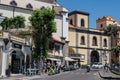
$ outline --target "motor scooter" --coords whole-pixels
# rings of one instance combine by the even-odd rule
[[[90,72],[90,66],[87,66],[86,69],[87,72]]]

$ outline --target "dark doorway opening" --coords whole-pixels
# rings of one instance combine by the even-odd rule
[[[13,51],[11,54],[11,73],[18,74],[18,73],[22,73],[22,72],[24,68],[24,56],[22,52],[20,51]]]
[[[99,62],[99,53],[96,51],[92,51],[91,54],[91,63],[98,62]]]

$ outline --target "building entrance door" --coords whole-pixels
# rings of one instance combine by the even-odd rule
[[[96,51],[92,51],[91,54],[91,63],[98,62],[99,62],[99,53]]]
[[[22,55],[22,53],[14,51],[13,50],[11,57],[12,57],[11,62],[11,72],[15,74],[20,73],[22,73],[24,66],[24,55]]]
[[[19,73],[20,65],[20,59],[15,57],[17,56],[14,54],[12,54],[12,62],[11,69],[12,73]]]

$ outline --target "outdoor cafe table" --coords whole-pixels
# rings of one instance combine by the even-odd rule
[[[27,70],[27,74],[30,75],[36,75],[36,74],[38,70],[39,69],[33,68],[28,68]]]

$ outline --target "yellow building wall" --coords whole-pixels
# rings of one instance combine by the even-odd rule
[[[88,40],[87,35],[89,34],[83,33],[78,33],[78,44],[79,42],[78,46],[81,47],[87,47],[88,44],[87,43]],[[85,41],[85,45],[82,45],[81,42],[81,37],[84,36]]]
[[[76,25],[76,24],[75,20],[76,22],[75,16],[76,14],[69,16],[70,21],[71,20],[71,18],[73,23],[71,24]]]
[[[77,14],[77,26],[80,27],[81,27],[81,19],[84,19],[85,23],[83,24],[85,24],[84,28],[88,28],[88,23],[89,25],[88,18],[90,16],[79,14]]]
[[[73,30],[68,32],[69,40],[69,45],[72,46],[76,46],[76,42],[75,44],[76,40],[76,32]]]
[[[80,59],[81,65],[86,65],[87,63],[88,56],[87,55],[87,49],[78,49],[78,54],[79,52],[82,56],[83,54],[85,59],[81,59],[81,61]]]
[[[89,41],[90,47],[91,48],[100,48],[100,35],[98,35],[93,34],[89,35],[90,37],[89,36],[90,43]],[[93,37],[96,37],[97,39],[97,46],[93,46]]]

